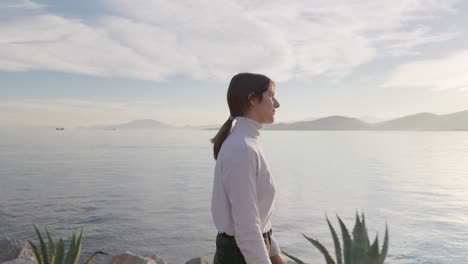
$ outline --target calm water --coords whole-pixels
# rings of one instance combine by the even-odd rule
[[[78,130],[50,131],[46,130],[30,131],[2,130],[0,134],[0,234],[21,239],[34,239],[32,223],[47,227],[56,236],[69,236],[74,229],[83,228],[86,234],[84,254],[97,250],[112,252],[130,251],[139,254],[159,254],[170,263],[184,263],[193,257],[205,255],[211,259],[214,253],[216,231],[211,221],[210,202],[214,162],[208,140],[215,131],[92,131]],[[274,231],[281,248],[311,263],[324,263],[322,256],[302,237],[301,233],[317,238],[331,248],[332,242],[325,219],[327,214],[337,226],[335,215],[339,214],[352,229],[355,210],[364,211],[372,239],[378,231],[381,240],[387,223],[390,235],[390,245],[387,263],[468,263],[468,132],[357,132],[263,131],[262,138],[265,152],[278,185],[278,197],[273,220]]]

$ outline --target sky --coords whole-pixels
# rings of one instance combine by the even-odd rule
[[[215,1],[131,0],[0,0],[0,126],[56,126],[71,127],[121,123],[141,119],[152,119],[176,125],[206,125],[223,123],[229,115],[226,99],[227,87],[232,76],[239,72],[253,72],[267,75],[276,82],[276,96],[281,105],[276,114],[276,120],[286,122],[337,115],[361,118],[371,121],[389,119],[422,112],[446,114],[468,109],[468,27],[468,1],[404,0],[379,1],[355,0],[292,0],[288,1],[266,0],[219,0]]]

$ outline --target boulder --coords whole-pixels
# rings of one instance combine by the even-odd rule
[[[157,264],[167,264],[162,258],[157,255],[153,254],[147,256],[149,257],[154,260],[155,260]]]
[[[36,264],[36,261],[31,257],[26,257],[22,256],[22,257],[7,261],[2,263],[3,264]]]
[[[192,259],[185,263],[188,264],[209,264],[208,257],[204,256],[203,257],[199,257],[195,258]]]
[[[3,238],[1,239],[0,240],[0,263],[6,262],[7,261],[16,259],[24,256],[25,257],[33,257],[33,252],[28,242],[27,241],[19,240],[15,240],[7,238]]]
[[[102,258],[92,263],[95,264],[159,264],[161,263],[149,257],[140,256],[133,254],[129,252],[125,252],[125,253],[117,255],[110,257],[108,256],[104,258]]]

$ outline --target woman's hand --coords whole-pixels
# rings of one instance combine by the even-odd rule
[[[272,263],[273,264],[287,264],[286,258],[280,254],[277,254],[277,255],[270,257],[270,259]]]

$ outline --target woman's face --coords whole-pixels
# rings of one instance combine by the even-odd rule
[[[279,102],[275,99],[275,90],[274,86],[270,86],[268,90],[263,93],[262,100],[254,99],[254,103],[252,109],[253,114],[257,122],[264,124],[270,124],[274,122],[275,109],[280,106]]]

